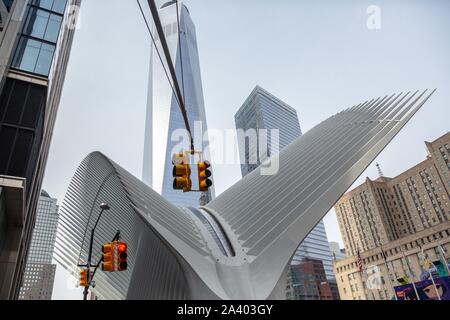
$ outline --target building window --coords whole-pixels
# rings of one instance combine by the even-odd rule
[[[60,15],[54,14],[44,10],[36,8],[30,8],[30,10],[24,29],[23,33],[32,37],[40,39],[54,43],[56,43],[61,25],[62,21],[62,16]]]
[[[67,0],[33,0],[32,4],[45,9],[62,14],[63,14],[66,6]]]
[[[52,62],[58,37],[60,31],[67,0],[33,0],[29,8],[28,13],[19,43],[13,59],[12,67],[24,71],[44,76],[48,76]]]
[[[13,67],[17,68],[21,70],[30,72],[42,75],[48,75],[49,73],[52,60],[55,49],[55,46],[31,39],[32,38],[22,37],[19,43],[18,49],[14,58]]]

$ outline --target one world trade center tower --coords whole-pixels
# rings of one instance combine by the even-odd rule
[[[143,181],[174,204],[187,207],[192,206],[197,207],[203,203],[208,202],[215,196],[213,187],[206,193],[185,193],[173,189],[172,157],[174,152],[186,151],[189,146],[185,131],[183,140],[183,132],[185,125],[176,97],[168,80],[165,71],[154,46],[152,46],[151,53],[148,102],[147,109],[143,169]],[[195,26],[190,16],[188,8],[180,1],[171,1],[162,5],[159,10],[159,14],[179,83],[182,88],[189,122],[194,138],[196,151],[203,151],[203,156],[209,160],[205,150],[208,146],[208,138],[204,134],[207,129],[204,101]],[[156,44],[162,56],[161,46],[155,30],[154,33]],[[193,169],[193,181],[195,187],[196,171]],[[180,147],[181,141],[186,142]]]

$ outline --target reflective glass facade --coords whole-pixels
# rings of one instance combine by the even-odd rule
[[[272,133],[269,131],[273,129],[279,130],[279,149],[281,150],[301,136],[302,134],[296,110],[287,105],[283,102],[272,95],[258,85],[235,116],[236,128],[246,131],[251,129],[260,130],[268,130],[267,141],[268,146],[267,149],[268,153],[266,157],[270,157]],[[241,164],[242,175],[245,176],[258,167],[265,159],[259,159],[257,145],[249,144],[247,139],[245,147],[241,145],[240,149],[244,151],[242,165]],[[257,159],[256,165],[251,159]],[[258,144],[261,142],[258,139]]]
[[[328,241],[325,228],[323,221],[321,221],[305,239],[302,244],[297,251],[297,252],[293,259],[293,264],[298,264],[304,258],[311,258],[321,260],[323,264],[328,281],[329,280],[334,280],[335,278],[333,270],[333,260]]]
[[[60,31],[64,12],[67,0],[48,0],[46,1],[34,0],[31,1],[25,22],[16,52],[13,60],[12,67],[24,71],[44,76],[48,76],[53,58],[59,33]]]
[[[30,300],[51,300],[56,265],[52,265],[53,255],[58,219],[58,211],[57,200],[51,198],[47,193],[43,192],[39,200],[36,215],[36,221],[28,254],[28,258],[23,279],[23,283],[20,292],[19,299]]]
[[[173,190],[172,159],[173,153],[188,150],[189,144],[180,145],[181,137],[177,132],[186,127],[177,101],[173,93],[157,54],[153,46],[150,69],[149,89],[144,152],[143,181],[176,205],[197,207],[200,203],[201,193],[185,193]],[[202,140],[203,134],[207,129],[205,110],[195,27],[187,8],[179,2],[179,16],[181,29],[179,45],[176,5],[174,1],[163,5],[159,11],[159,13],[172,58],[176,69],[178,79],[185,96],[185,103],[191,128],[196,133],[195,140],[195,147],[197,151],[205,150],[208,143]],[[206,197],[207,202],[214,197],[214,188],[211,188]],[[198,173],[193,168],[193,177]],[[156,36],[157,44],[160,48],[159,39]],[[195,177],[193,181],[195,187],[196,181]],[[210,159],[206,153],[205,158]],[[189,143],[189,138],[184,141]]]
[[[269,130],[273,129],[278,129],[280,138],[279,143],[280,150],[286,147],[302,135],[302,134],[296,110],[286,104],[259,86],[258,85],[235,116],[236,128],[245,130],[254,129],[258,130],[265,129]],[[307,257],[323,261],[324,268],[328,279],[333,280],[334,278],[332,260],[325,229],[322,220],[303,242],[297,251],[292,263],[297,264]],[[256,156],[257,151],[255,147],[251,148],[247,142],[245,147],[239,146],[243,152],[244,160],[241,166],[242,175],[245,176],[257,168],[264,159],[258,159],[258,164],[252,164],[249,160]],[[272,136],[269,131],[268,138],[268,150],[270,154],[271,140]]]
[[[2,0],[5,6],[8,11],[10,10],[14,1],[15,0]]]

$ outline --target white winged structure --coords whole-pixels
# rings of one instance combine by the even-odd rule
[[[284,299],[287,273],[292,257],[301,242],[430,97],[434,92],[425,91],[381,97],[350,108],[333,116],[312,129],[278,154],[280,172],[271,176],[261,174],[261,168],[256,170],[204,207],[194,208],[182,208],[174,206],[149,187],[101,153],[92,153],[82,162],[71,182],[61,209],[55,252],[58,261],[73,274],[78,274],[77,263],[86,263],[89,241],[89,231],[98,217],[100,204],[106,202],[112,208],[101,218],[94,243],[96,258],[100,258],[100,245],[110,241],[119,228],[123,239],[129,243],[129,271],[120,273],[97,273],[94,292],[101,299],[131,299],[136,300],[185,299]]]

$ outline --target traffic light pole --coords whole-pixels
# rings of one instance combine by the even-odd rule
[[[83,293],[83,300],[87,300],[87,297],[89,292],[89,288],[96,270],[97,269],[99,264],[96,265],[96,268],[91,278],[90,269],[92,266],[91,262],[92,258],[93,243],[94,241],[95,231],[102,216],[104,212],[110,209],[109,205],[105,203],[100,204],[101,211],[94,226],[91,230],[90,244],[89,249],[87,265],[79,265],[79,267],[85,267],[89,270],[87,275],[88,279],[88,283],[85,287]],[[118,232],[115,237],[115,238],[119,235],[120,237],[120,231],[118,231]]]
[[[87,300],[87,298],[89,291],[89,284],[90,284],[92,280],[90,274],[91,263],[92,257],[93,244],[95,233],[95,231],[100,220],[100,219],[105,211],[110,209],[110,207],[106,204],[104,203],[100,205],[101,211],[94,226],[91,230],[90,244],[87,264],[89,272],[88,273],[88,286],[85,287],[83,294],[83,300]]]

